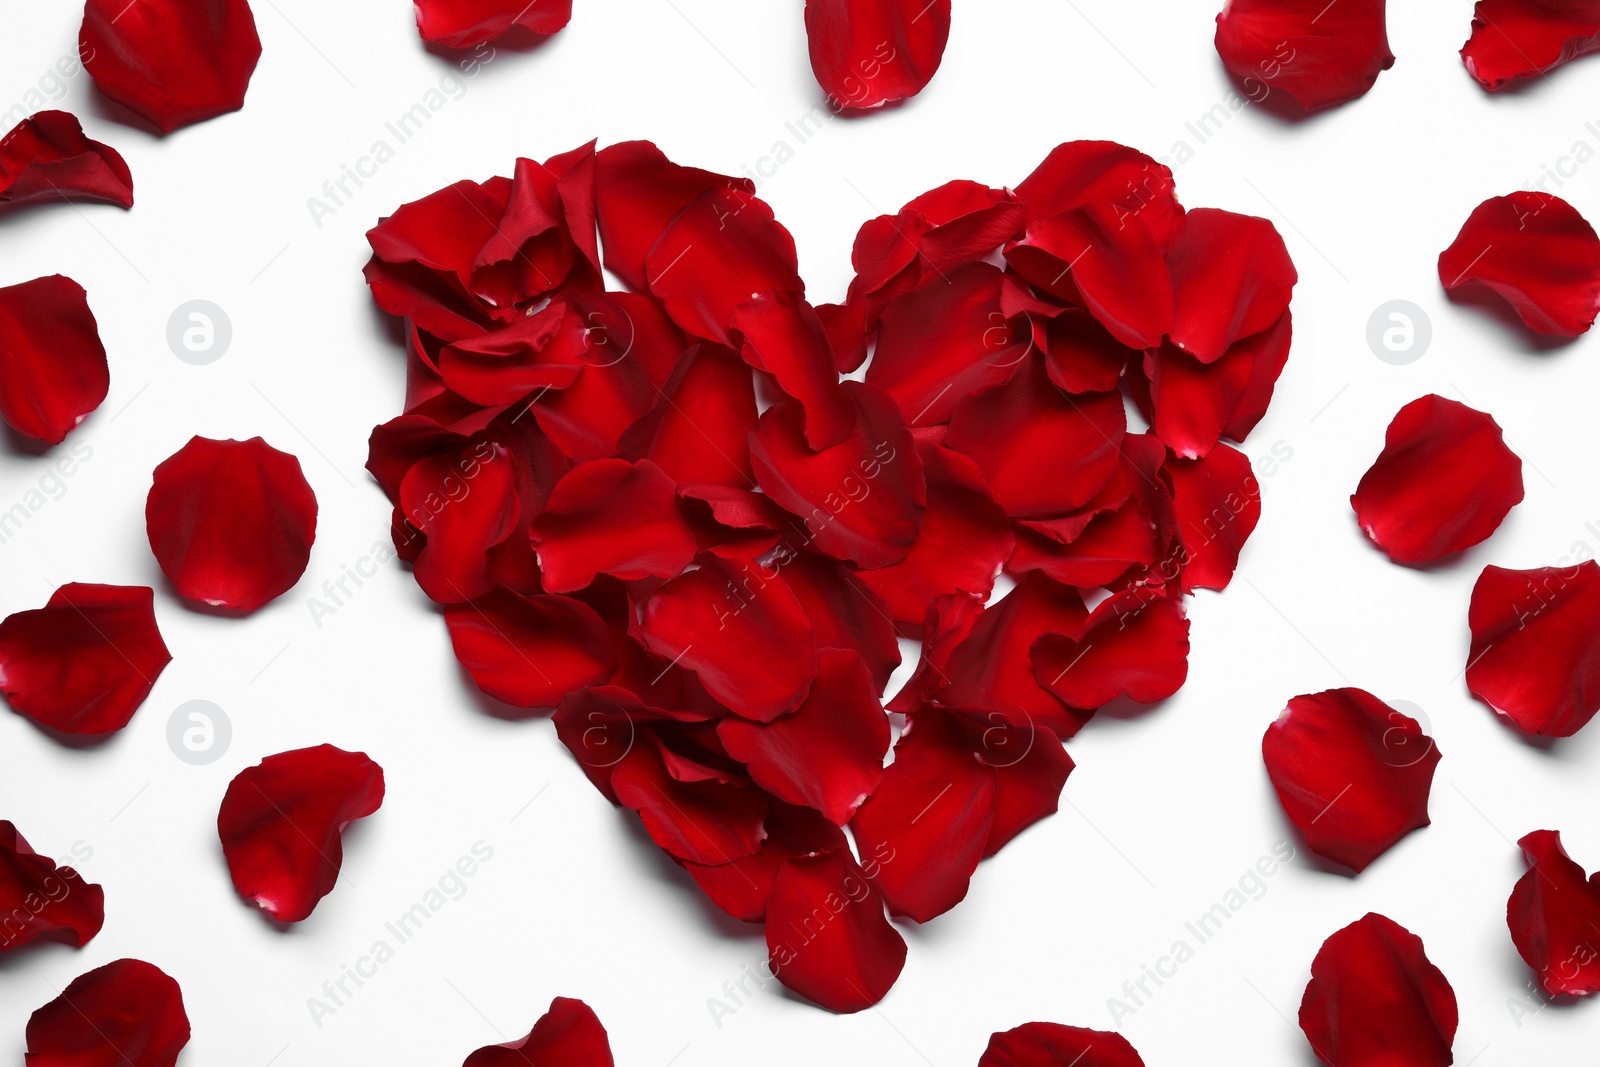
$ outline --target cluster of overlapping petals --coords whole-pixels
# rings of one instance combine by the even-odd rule
[[[927,922],[962,900],[977,864],[1054,808],[1072,763],[1059,745],[1112,700],[1160,701],[1181,686],[1187,671],[1186,593],[1225,587],[1259,513],[1259,489],[1237,442],[1261,419],[1288,351],[1294,269],[1275,229],[1261,218],[1179,206],[1168,170],[1135,150],[1102,141],[1063,144],[1013,191],[954,181],[863,227],[855,244],[856,277],[843,304],[809,302],[790,235],[744,181],[673,163],[648,142],[518,161],[513,176],[458,183],[400,208],[371,231],[367,278],[379,307],[404,319],[408,363],[406,412],[373,431],[369,468],[394,505],[395,547],[443,613],[457,656],[483,692],[520,708],[554,708],[557,731],[602,794],[639,814],[652,837],[723,910],[766,927],[774,968],[789,987],[837,1011],[874,1004],[900,973],[906,946],[883,912]],[[886,771],[892,732],[882,695],[898,659],[897,634],[924,642],[921,666],[888,706],[906,721]],[[838,917],[801,945],[791,921],[831,901]],[[1149,419],[1146,433],[1128,426],[1125,396]],[[1016,588],[986,606],[1002,570]],[[604,270],[627,287],[607,292]]]

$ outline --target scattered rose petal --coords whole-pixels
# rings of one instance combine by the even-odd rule
[[[464,1060],[463,1067],[530,1067],[547,1063],[555,1067],[613,1067],[614,1063],[607,1033],[592,1009],[581,1000],[556,996],[545,1014],[536,1023],[528,1035],[519,1040],[478,1049]]]
[[[879,1002],[901,973],[906,957],[906,944],[884,915],[882,899],[873,881],[844,847],[824,853],[787,860],[776,875],[768,902],[765,924],[770,970],[786,987],[829,1010],[844,1013],[858,1012]],[[868,857],[875,871],[893,858]],[[826,919],[818,922],[818,908]]]
[[[1538,984],[1547,995],[1559,997],[1583,997],[1600,990],[1600,954],[1596,953],[1597,926],[1600,922],[1600,874],[1586,878],[1583,868],[1568,856],[1556,831],[1540,830],[1526,835],[1518,842],[1529,869],[1515,884],[1507,905],[1507,919],[1513,942],[1525,962],[1536,972]]]
[[[120,959],[76,977],[56,998],[33,1013],[26,1027],[26,1067],[173,1067],[190,1038],[190,1026],[178,983],[154,965],[133,959]]]
[[[1524,190],[1486,200],[1474,209],[1453,243],[1439,256],[1438,275],[1446,291],[1472,285],[1485,286],[1506,300],[1529,329],[1545,334],[1572,337],[1588,331],[1600,307],[1600,235],[1568,202],[1545,192]]]
[[[994,1033],[977,1067],[1115,1067],[1144,1067],[1144,1062],[1128,1041],[1119,1034],[1044,1022],[1032,1022],[1010,1030]]]
[[[0,956],[40,939],[59,941],[80,948],[98,933],[104,924],[104,893],[101,886],[87,882],[71,866],[59,866],[33,850],[11,822],[0,819],[0,918]]]
[[[864,110],[899,102],[920,92],[938,70],[950,32],[952,0],[806,0],[805,21],[812,69],[833,111]]]
[[[1583,0],[1477,0],[1470,35],[1460,52],[1468,73],[1488,91],[1496,91],[1517,80],[1540,75],[1600,48],[1600,10]]]
[[[1567,738],[1585,726],[1600,709],[1600,565],[1588,560],[1571,567],[1549,567],[1522,571],[1486,566],[1473,588],[1469,612],[1471,642],[1465,676],[1468,688],[1477,697],[1530,735]]]
[[[454,49],[467,49],[502,36],[514,29],[521,29],[542,36],[549,36],[563,29],[570,21],[572,0],[430,0],[415,0],[416,17],[420,35],[424,41]]]
[[[60,275],[52,275],[0,289],[0,416],[16,432],[56,445],[105,399],[109,388],[109,371],[106,352],[84,290],[75,281]]]
[[[87,138],[77,118],[66,111],[46,110],[24,119],[0,140],[0,203],[18,204],[53,199],[63,199],[106,202],[129,208],[133,205],[132,176],[122,156],[110,146]]]
[[[1287,92],[1307,111],[1344,103],[1367,93],[1381,72],[1394,65],[1386,33],[1386,0],[1345,0],[1330,7],[1325,0],[1228,0],[1217,19],[1216,47],[1225,67],[1249,87],[1259,82]]]

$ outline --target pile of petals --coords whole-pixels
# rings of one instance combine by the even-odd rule
[[[861,228],[847,300],[819,307],[808,300],[792,237],[745,181],[673,163],[646,141],[517,162],[512,176],[459,182],[399,209],[371,230],[367,279],[378,306],[404,320],[408,387],[404,413],[373,431],[368,468],[393,505],[396,551],[442,611],[458,659],[483,692],[522,709],[554,708],[555,728],[598,791],[638,814],[651,838],[728,914],[766,927],[771,969],[791,989],[835,1011],[855,1011],[879,1001],[901,971],[907,947],[884,913],[926,922],[963,900],[977,864],[1055,808],[1072,763],[1059,745],[1110,701],[1156,702],[1174,694],[1188,673],[1187,593],[1225,587],[1260,513],[1259,487],[1237,443],[1262,417],[1288,353],[1294,268],[1274,227],[1260,218],[1178,205],[1168,169],[1132,149],[1102,141],[1063,144],[1013,191],[954,181]],[[904,724],[886,770],[895,725],[882,702],[900,636],[922,642],[921,663],[888,707]],[[1002,570],[1016,587],[989,603]],[[1130,427],[1127,398],[1152,428]]]
[[[129,209],[133,203],[132,175],[122,156],[110,146],[87,138],[75,115],[48,109],[23,120],[0,140],[0,204],[20,204],[38,200],[65,199],[108,202]]]
[[[1381,72],[1394,65],[1386,30],[1386,0],[1343,0],[1331,4],[1324,0],[1229,0],[1217,17],[1216,47],[1226,69],[1249,89],[1261,83],[1289,94],[1306,112],[1343,103],[1367,93]]]
[[[1600,49],[1600,6],[1586,0],[1477,0],[1470,36],[1459,52],[1468,72],[1488,91],[1496,91],[1527,78],[1538,77],[1571,60]]]
[[[427,43],[455,49],[473,48],[517,30],[540,36],[550,36],[565,28],[571,17],[572,0],[415,0],[415,14],[420,36]]]
[[[805,0],[805,22],[811,66],[831,111],[837,113],[860,112],[898,103],[920,92],[935,75],[943,57],[951,26],[952,0]]]
[[[35,1011],[26,1026],[26,1067],[173,1067],[190,1038],[190,1026],[178,983],[157,967],[137,959],[120,959],[77,977],[56,998]]]

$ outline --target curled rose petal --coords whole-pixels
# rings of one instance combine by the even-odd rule
[[[132,175],[122,156],[108,145],[86,138],[77,117],[63,111],[45,110],[24,119],[0,140],[0,203],[20,204],[38,200],[63,199],[108,202],[128,209],[133,203]]]
[[[1440,752],[1416,721],[1359,688],[1345,688],[1294,697],[1263,737],[1263,759],[1281,805],[1314,853],[1359,872],[1411,831],[1429,824],[1428,797]]]
[[[547,500],[544,512],[532,524],[532,538],[537,548],[545,589],[555,593],[573,592],[589,585],[599,573],[627,580],[649,577],[672,578],[684,570],[696,555],[695,538],[677,503],[676,488],[671,478],[647,459],[632,464],[624,460],[608,459],[577,465],[558,482]]]
[[[805,20],[812,70],[828,98],[828,106],[832,111],[865,110],[895,103],[919,93],[939,68],[950,31],[952,0],[806,0]]]
[[[72,866],[59,866],[33,850],[11,822],[0,819],[0,956],[40,939],[55,940],[80,948],[95,936],[104,924],[104,893],[101,886],[86,882]]]
[[[84,290],[76,282],[59,274],[0,288],[0,416],[16,432],[56,445],[105,399],[109,388],[109,371],[106,352]]]
[[[564,596],[545,595],[522,596],[502,589],[486,596],[446,606],[444,613],[455,655],[476,684],[486,694],[519,708],[554,708],[570,692],[605,681],[616,667],[616,655],[611,636],[600,616],[588,605]]]
[[[1388,427],[1383,451],[1361,480],[1350,500],[1363,532],[1395,562],[1412,565],[1430,563],[1486,540],[1524,496],[1521,460],[1504,444],[1502,428],[1489,415],[1452,400],[1429,394],[1402,407]]]
[[[770,970],[786,987],[829,1010],[842,1013],[858,1012],[879,1002],[898,977],[906,959],[906,944],[884,914],[882,899],[871,877],[893,858],[867,857],[865,868],[857,864],[846,847],[823,853],[790,859],[779,869],[767,904],[766,931]]]
[[[637,812],[654,843],[677,859],[703,865],[725,864],[756,853],[762,841],[769,802],[765,793],[724,773],[719,778],[710,768],[692,763],[667,747],[657,733],[643,733],[612,773],[611,784],[620,804]]]
[[[1168,254],[1174,295],[1173,323],[1169,334],[1172,343],[1203,362],[1211,362],[1223,356],[1235,342],[1269,328],[1286,312],[1298,275],[1280,235],[1269,220],[1203,207],[1186,213]]]
[[[1016,189],[1017,196],[1025,203],[1029,222],[1094,202],[1110,203],[1126,217],[1141,220],[1164,249],[1169,246],[1182,221],[1185,211],[1176,199],[1172,170],[1144,153],[1114,142],[1081,140],[1059,144]]]
[[[1203,459],[1170,458],[1162,467],[1173,487],[1173,509],[1182,548],[1181,587],[1186,592],[1201,588],[1221,590],[1229,584],[1244,546],[1259,520],[1261,508],[1260,485],[1246,456],[1228,445],[1218,445]]]
[[[1600,10],[1583,0],[1477,0],[1470,36],[1459,52],[1470,75],[1489,91],[1496,91],[1517,80],[1537,76],[1600,48]]]
[[[333,889],[342,865],[342,831],[348,823],[376,812],[382,802],[385,789],[382,769],[363,753],[351,753],[327,744],[272,755],[240,773],[230,782],[218,814],[218,831],[232,881],[239,894],[281,923],[298,922],[308,917],[319,901]]]
[[[1470,692],[1529,734],[1551,737],[1569,737],[1585,726],[1600,709],[1600,566],[1590,560],[1567,568],[1550,567],[1522,571],[1486,566],[1473,588],[1469,612],[1471,640],[1465,678]]]
[[[215,606],[246,612],[256,610],[292,587],[305,572],[316,531],[317,502],[296,458],[254,438],[241,442],[193,437],[183,448],[156,467],[146,506],[147,531],[151,547],[162,570],[183,597]]]
[[[1373,912],[1328,937],[1315,957],[1299,1014],[1299,1022],[1318,1058],[1331,1067],[1382,1067],[1402,1063],[1410,1067],[1448,1067],[1453,1061],[1451,1046],[1458,1023],[1457,999],[1447,979],[1426,957],[1421,939],[1385,916]]]
[[[597,153],[597,215],[605,266],[635,291],[649,289],[645,260],[665,229],[683,209],[705,191],[722,188],[753,194],[754,182],[672,163],[651,141],[631,141],[609,146]],[[744,298],[762,289],[750,288]]]
[[[1347,0],[1329,7],[1325,0],[1228,0],[1217,19],[1216,46],[1225,67],[1248,86],[1258,81],[1288,93],[1307,111],[1343,103],[1367,93],[1381,72],[1394,65],[1386,33],[1386,0]]]
[[[542,36],[549,36],[563,29],[570,21],[572,0],[429,0],[415,0],[416,16],[420,36],[426,42],[454,49],[466,49],[500,37],[517,28]]]
[[[103,94],[153,123],[163,133],[241,108],[262,48],[247,0],[141,0],[131,6],[123,0],[88,0],[78,42],[85,68]]]
[[[120,959],[76,977],[55,1000],[34,1011],[26,1026],[26,1067],[174,1067],[192,1032],[178,983],[155,966],[137,959]]]
[[[147,697],[155,681],[172,657],[157,628],[151,588],[71,583],[56,590],[44,608],[11,614],[0,623],[0,688],[13,709],[42,726],[66,735],[104,735],[124,728]]]
[[[1541,191],[1523,190],[1486,200],[1475,208],[1451,245],[1439,256],[1438,274],[1446,291],[1478,284],[1506,299],[1526,326],[1539,333],[1571,337],[1588,331],[1600,307],[1600,236],[1575,208],[1560,198]]]
[[[1032,644],[1032,657],[1039,683],[1071,708],[1096,709],[1122,696],[1148,705],[1176,694],[1188,675],[1189,626],[1178,591],[1169,587],[1135,587],[1114,595],[1097,606],[1077,631],[1067,634],[1045,634]]]
[[[849,393],[840,386],[831,344],[822,322],[813,308],[794,292],[766,292],[735,308],[729,325],[744,338],[743,354],[747,363],[772,375],[780,389],[800,406],[807,445],[818,450],[840,443],[850,434],[858,418]]]
[[[1119,1034],[1044,1022],[1033,1022],[993,1035],[977,1067],[1118,1067],[1144,1067],[1144,1062],[1129,1042]]]
[[[478,1049],[466,1058],[462,1067],[526,1067],[546,1063],[563,1067],[613,1067],[614,1062],[607,1032],[591,1008],[581,1000],[556,996],[552,1001],[548,1010],[535,1024],[529,1034],[518,1040]]]
[[[1529,868],[1513,887],[1507,906],[1507,921],[1514,944],[1527,965],[1536,972],[1539,985],[1547,995],[1559,997],[1583,997],[1600,991],[1600,957],[1595,950],[1596,930],[1600,920],[1600,874],[1591,877],[1566,853],[1557,831],[1541,830],[1525,835],[1518,843]]]

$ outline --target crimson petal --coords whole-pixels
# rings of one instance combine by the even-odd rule
[[[478,1049],[466,1058],[462,1067],[529,1067],[536,1064],[548,1064],[561,1067],[613,1067],[614,1063],[607,1033],[592,1009],[581,1000],[556,996],[545,1014],[535,1024],[529,1034],[519,1040]]]
[[[1569,737],[1587,724],[1600,708],[1600,565],[1590,561],[1568,568],[1551,567],[1519,571],[1490,566],[1484,569],[1473,589],[1469,612],[1471,643],[1465,676],[1469,691],[1530,735]]]
[[[1174,514],[1183,551],[1181,580],[1184,593],[1200,588],[1220,590],[1227,586],[1238,564],[1240,553],[1259,520],[1261,507],[1259,483],[1246,456],[1228,445],[1218,445],[1203,459],[1170,458],[1162,468],[1172,483]]]
[[[1141,220],[1164,249],[1169,246],[1184,217],[1184,210],[1177,200],[1171,170],[1148,155],[1115,142],[1082,140],[1063,143],[1052,150],[1036,169],[1016,187],[1017,196],[1025,203],[1029,222],[1094,202],[1108,203],[1119,209],[1123,217]]]
[[[52,275],[0,289],[0,417],[18,433],[54,444],[59,442],[105,399],[109,388],[109,371],[106,353],[84,289],[68,277]]]
[[[104,893],[101,886],[86,882],[73,867],[59,866],[34,851],[10,821],[0,820],[0,917],[0,956],[42,938],[59,941],[80,948],[98,933],[104,924]]]
[[[480,689],[496,699],[521,708],[552,708],[573,691],[605,681],[616,667],[616,655],[611,636],[599,614],[588,605],[564,596],[548,595],[522,596],[506,590],[497,590],[488,596],[446,606],[444,613],[455,655]]]
[[[651,141],[632,141],[612,145],[597,153],[597,215],[605,266],[631,288],[642,291],[649,288],[645,262],[653,246],[676,215],[705,191],[722,188],[754,193],[754,182],[672,163]],[[759,290],[751,289],[744,298]]]
[[[1586,878],[1583,868],[1568,856],[1556,831],[1540,830],[1526,835],[1518,842],[1529,869],[1516,883],[1507,904],[1507,921],[1514,944],[1525,962],[1537,973],[1541,988],[1551,996],[1572,997],[1587,996],[1600,990],[1600,957],[1594,950],[1595,931],[1600,923],[1600,874]]]
[[[24,119],[0,140],[0,203],[18,204],[58,198],[107,202],[129,209],[133,203],[132,175],[122,156],[108,145],[86,138],[77,117],[63,111],[45,110]]]
[[[822,322],[813,308],[792,291],[766,292],[735,308],[729,325],[744,337],[743,358],[753,366],[772,375],[781,390],[801,406],[807,445],[818,450],[843,442],[856,424],[856,411],[848,392],[839,385],[832,346]]]
[[[1223,356],[1236,341],[1267,329],[1286,312],[1298,275],[1280,235],[1269,220],[1215,209],[1200,208],[1187,213],[1167,256],[1174,290],[1173,324],[1170,333],[1171,342],[1203,362],[1211,362]]]
[[[599,573],[627,580],[649,577],[672,578],[684,570],[696,555],[695,537],[678,506],[674,481],[648,459],[634,464],[618,458],[578,464],[558,482],[547,500],[545,510],[532,524],[532,538],[537,548],[545,589],[554,593],[572,592],[588,586]]]
[[[76,977],[57,998],[32,1013],[26,1028],[26,1067],[174,1067],[192,1032],[178,983],[154,965],[134,959],[120,959]]]
[[[1600,306],[1600,236],[1575,208],[1563,200],[1545,192],[1524,190],[1486,200],[1475,208],[1453,242],[1439,257],[1438,274],[1447,291],[1474,284],[1484,286],[1506,299],[1527,327],[1540,333],[1571,337],[1588,331]]]
[[[520,512],[514,481],[516,472],[508,450],[496,442],[479,438],[462,444],[460,448],[426,457],[414,465],[401,483],[399,506],[409,523],[428,538],[415,563],[415,578],[425,593],[438,603],[455,603],[486,595],[496,586],[488,551],[511,536]]]
[[[1288,93],[1307,111],[1343,103],[1367,93],[1381,72],[1394,65],[1386,33],[1386,0],[1353,0],[1328,6],[1324,0],[1228,0],[1217,19],[1216,46],[1225,67],[1248,86],[1258,81]]]
[[[977,1067],[1118,1067],[1144,1067],[1144,1062],[1129,1042],[1119,1034],[1044,1022],[1033,1022],[993,1035]]]
[[[502,36],[514,29],[521,29],[542,36],[549,36],[563,29],[570,22],[572,0],[423,0],[418,0],[415,4],[419,34],[424,41],[454,49],[467,49]]]
[[[343,860],[341,833],[348,823],[376,812],[382,802],[385,790],[383,770],[363,753],[351,753],[327,744],[272,755],[240,773],[230,782],[218,813],[218,830],[231,878],[239,894],[282,923],[303,921],[335,885]]]
[[[906,959],[906,944],[884,915],[882,899],[871,878],[844,847],[829,852],[786,860],[776,876],[767,905],[766,930],[770,971],[789,989],[834,1012],[853,1013],[878,1003],[897,979]],[[891,861],[870,857],[869,868]]]
[[[795,550],[787,543],[768,556],[767,567],[778,572],[801,604],[814,628],[818,648],[842,649],[857,653],[868,668],[875,691],[881,693],[901,661],[895,628],[887,606],[864,580],[865,572],[857,571],[825,555]]]
[[[772,802],[764,827],[766,836],[757,852],[725,864],[711,865],[685,863],[684,867],[702,891],[720,908],[735,918],[748,922],[764,922],[773,884],[784,863],[795,858],[848,848],[844,832],[814,809]]]
[[[707,342],[687,351],[662,389],[657,405],[624,433],[619,445],[623,456],[651,459],[680,484],[716,485],[742,489],[755,485],[748,452],[748,436],[758,418],[753,378],[746,364],[726,349]]]
[[[726,864],[758,851],[770,802],[759,789],[696,774],[679,777],[667,760],[674,756],[653,733],[644,733],[614,770],[610,782],[620,804],[637,812],[653,841],[675,858],[704,865]]]
[[[1189,624],[1178,592],[1160,587],[1134,587],[1109,598],[1096,607],[1078,630],[1069,634],[1047,634],[1034,641],[1031,652],[1039,683],[1071,708],[1096,709],[1122,696],[1147,705],[1174,695],[1188,676]]]
[[[1496,91],[1517,80],[1537,76],[1600,48],[1600,11],[1582,0],[1477,0],[1470,36],[1459,52],[1470,75],[1489,91]]]
[[[1194,458],[1206,455],[1224,435],[1240,441],[1264,413],[1277,377],[1287,360],[1292,336],[1291,314],[1287,311],[1271,328],[1236,342],[1218,359],[1208,364],[1170,344],[1145,352],[1144,369],[1149,381],[1152,427],[1160,438],[1179,456]]]
[[[828,98],[828,106],[832,111],[865,110],[895,103],[917,94],[928,84],[940,65],[950,32],[952,0],[806,0],[805,21],[812,70]]]

